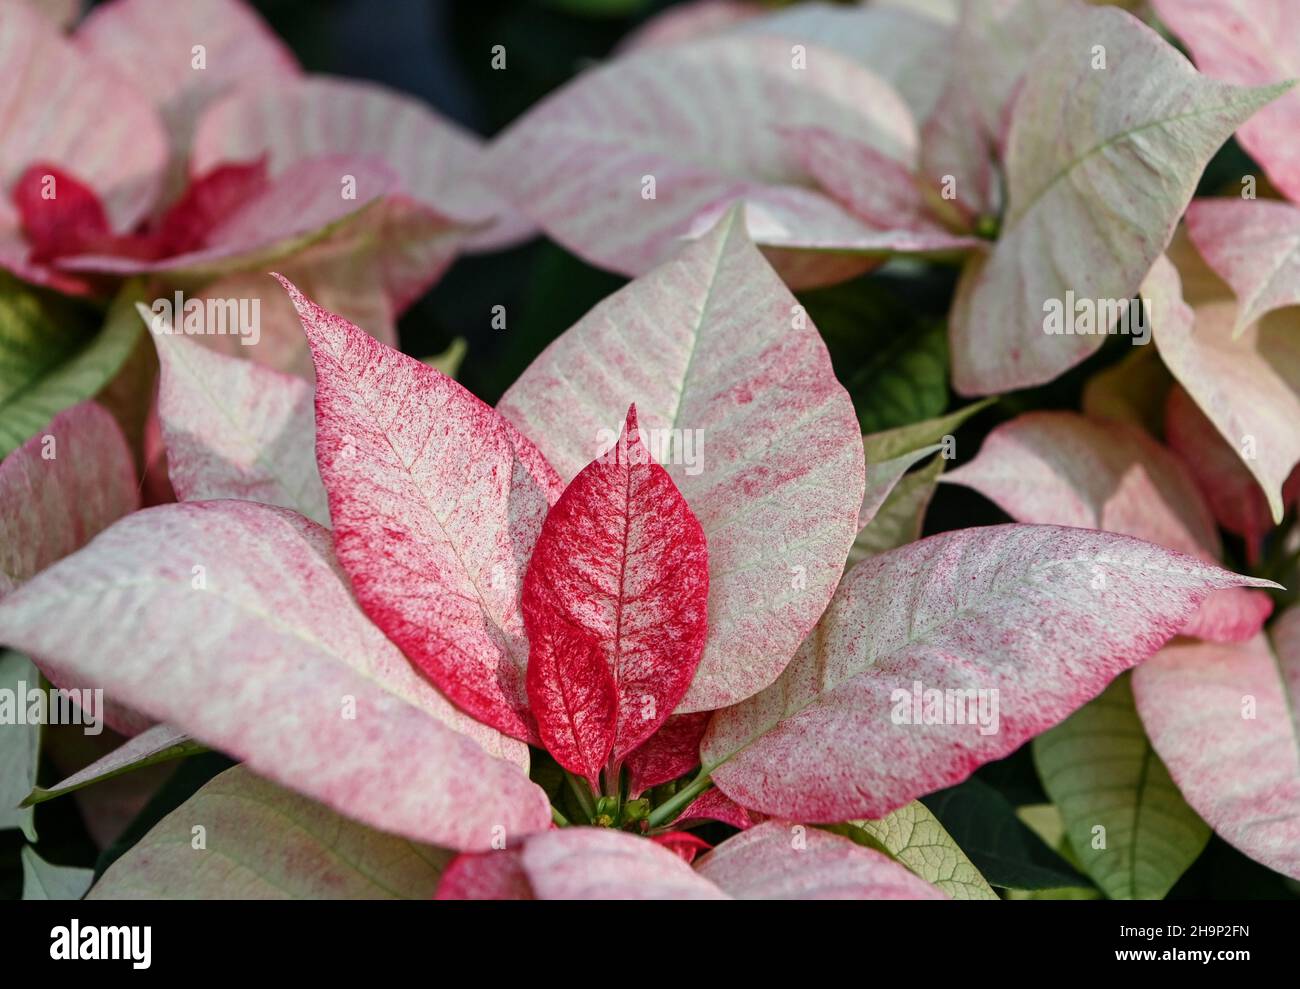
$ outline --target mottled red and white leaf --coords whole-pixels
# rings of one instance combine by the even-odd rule
[[[167,469],[176,496],[183,501],[234,498],[291,508],[323,525],[329,525],[327,498],[315,460],[315,413],[312,388],[303,380],[242,360],[217,353],[170,332],[174,328],[163,325],[154,335],[161,367],[158,408],[167,454]],[[142,318],[152,321],[156,316],[141,307]]]
[[[108,411],[89,400],[57,414],[45,428],[0,462],[0,596],[82,546],[108,525],[139,507],[134,459],[119,426]]]
[[[1037,412],[1023,415],[998,427],[986,438],[977,458],[945,475],[941,480],[970,487],[992,500],[1017,522],[1101,529],[1135,537],[1216,564],[1223,550],[1209,509],[1181,460],[1133,425],[1100,421],[1069,412]],[[1181,634],[1220,641],[1244,641],[1257,633],[1273,609],[1269,597],[1262,592],[1230,587],[1210,595]]]
[[[1236,575],[1167,549],[1116,534],[1052,526],[1004,525],[942,533],[858,564],[847,575],[816,630],[772,688],[715,716],[702,744],[702,760],[717,786],[743,806],[771,814],[832,823],[858,817],[879,818],[913,799],[960,781],[982,764],[1008,754],[1091,699],[1117,674],[1150,656],[1187,623],[1210,591],[1231,586],[1275,586],[1266,581]],[[964,697],[962,718],[932,718],[914,708],[918,689],[985,691]]]
[[[287,510],[235,500],[167,505],[131,514],[0,602],[0,639],[42,659],[67,680],[92,682],[141,710],[248,764],[253,771],[297,790],[358,821],[417,840],[470,850],[491,848],[496,826],[517,835],[548,827],[551,815],[544,795],[521,770],[528,756],[522,746],[455,709],[358,609],[331,548],[329,532]]]
[[[1186,219],[1188,235],[1205,261],[1232,289],[1237,298],[1238,309],[1233,332],[1238,334],[1247,326],[1273,310],[1300,304],[1300,207],[1277,201],[1225,198],[1196,200],[1189,206]]]
[[[1185,43],[1200,70],[1216,78],[1243,85],[1261,85],[1300,78],[1300,12],[1290,0],[1153,0],[1160,19]],[[1300,148],[1294,136],[1300,133],[1300,91],[1292,91],[1258,112],[1240,127],[1237,137],[1244,148],[1260,163],[1274,184],[1294,201],[1300,202]]]
[[[662,447],[656,453],[704,530],[709,554],[709,634],[694,682],[680,707],[682,711],[714,709],[743,699],[774,680],[830,600],[856,531],[864,484],[862,439],[849,397],[834,376],[824,344],[801,307],[750,243],[734,213],[675,259],[604,300],[542,353],[501,399],[501,412],[534,440],[562,477],[574,477],[600,445],[611,443],[626,412],[628,395],[635,395],[640,424]]]
[[[691,822],[708,821],[717,821],[744,830],[754,825],[755,821],[748,810],[738,804],[717,788],[713,787],[707,790],[689,804],[676,819],[674,823],[678,826],[684,826]]]
[[[676,780],[699,765],[699,745],[712,713],[708,710],[694,713],[670,716],[648,739],[626,757],[624,764],[627,772],[629,797],[634,800],[649,788]]]
[[[1169,257],[1157,264],[1142,288],[1155,307],[1154,340],[1167,367],[1264,490],[1274,522],[1280,522],[1284,513],[1283,485],[1300,460],[1300,431],[1294,427],[1300,419],[1300,309],[1277,310],[1235,335],[1236,304],[1227,286],[1212,272],[1184,237],[1172,244]]]
[[[1089,356],[1107,339],[1105,333],[1061,334],[1045,332],[1045,306],[1053,299],[1064,305],[1069,291],[1079,300],[1125,300],[1132,297],[1170,239],[1208,159],[1239,124],[1283,89],[1243,89],[1200,76],[1183,56],[1133,16],[1113,8],[1074,8],[1058,17],[1055,28],[1026,67],[1025,80],[1014,103],[1004,161],[1008,197],[996,247],[971,259],[962,274],[950,319],[954,386],[961,394],[988,394],[1046,382]],[[1106,68],[1094,68],[1098,45],[1104,53]]]
[[[697,862],[697,872],[737,899],[825,899],[948,899],[947,895],[883,854],[858,845],[844,837],[802,825],[770,820],[727,840]]]
[[[317,459],[328,497],[337,555],[365,612],[452,701],[479,719],[519,739],[539,740],[528,709],[525,681],[528,647],[519,601],[524,572],[547,511],[561,484],[539,451],[508,422],[449,377],[382,344],[343,319],[320,308],[286,283],[311,344],[316,372]]]
[[[744,200],[760,214],[751,232],[759,243],[801,246],[873,234],[834,202],[811,190],[812,177],[781,131],[794,127],[818,127],[854,138],[909,169],[915,157],[916,132],[910,113],[898,95],[877,76],[845,56],[824,48],[807,48],[805,69],[793,67],[791,42],[783,38],[733,34],[700,42],[634,52],[585,73],[530,111],[495,143],[488,159],[492,179],[556,241],[595,264],[630,275],[643,275],[675,254],[683,237],[700,236],[733,201]],[[832,275],[818,269],[815,257],[792,271],[803,285],[843,276],[842,260],[830,259]]]
[[[528,695],[543,741],[561,764],[592,779],[607,755],[614,766],[651,736],[677,706],[690,685],[706,641],[709,580],[708,553],[702,528],[666,470],[654,460],[631,407],[617,442],[578,473],[549,512],[532,553],[523,588],[522,611],[529,640]],[[551,747],[552,740],[561,740],[562,752]]]
[[[1300,704],[1300,609],[1292,608],[1282,614],[1269,634],[1235,645],[1178,642],[1170,645],[1134,671],[1132,685],[1139,714],[1153,746],[1189,804],[1223,838],[1250,857],[1283,874],[1300,880],[1300,726],[1295,717]]]

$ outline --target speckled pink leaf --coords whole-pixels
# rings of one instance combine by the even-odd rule
[[[291,84],[240,91],[218,102],[201,119],[195,135],[191,169],[202,171],[224,161],[248,161],[267,155],[271,177],[278,177],[296,163],[320,157],[363,156],[375,159],[397,175],[400,188],[383,210],[383,271],[393,303],[399,312],[426,290],[467,236],[476,232],[480,246],[511,242],[524,228],[482,178],[483,149],[475,136],[435,114],[425,103],[370,82],[314,76]],[[342,177],[335,177],[336,195]]]
[[[649,788],[675,780],[699,765],[699,744],[712,713],[705,711],[671,716],[640,746],[629,754],[625,761],[628,778],[629,796],[634,799]]]
[[[1160,18],[1187,46],[1199,69],[1212,77],[1243,85],[1259,85],[1300,78],[1300,11],[1291,0],[1153,0]],[[1244,148],[1261,164],[1274,184],[1293,200],[1300,202],[1300,147],[1295,136],[1300,134],[1300,91],[1293,91],[1259,112],[1241,126],[1237,136]]]
[[[104,408],[89,400],[57,414],[46,427],[0,462],[0,596],[85,544],[107,526],[140,506],[133,456],[116,421]]]
[[[695,821],[720,821],[742,830],[750,828],[755,822],[749,811],[739,805],[719,789],[715,787],[707,790],[688,805],[674,822],[679,826]]]
[[[684,696],[698,665],[707,634],[708,556],[703,530],[666,470],[653,460],[632,405],[617,443],[584,468],[569,484],[547,516],[535,546],[523,585],[522,610],[529,641],[528,694],[542,739],[561,765],[592,780],[607,755],[615,766],[661,726]],[[562,738],[561,752],[550,744]]]
[[[181,336],[154,333],[161,369],[157,408],[167,452],[167,468],[174,491],[180,501],[235,498],[291,508],[323,525],[329,525],[328,505],[315,458],[315,414],[312,389],[305,381],[232,357],[213,352]],[[150,321],[154,316],[142,307],[142,317]]]
[[[524,571],[549,506],[559,494],[560,483],[537,449],[500,416],[449,377],[382,344],[344,320],[318,307],[286,282],[305,329],[315,361],[317,456],[328,499],[338,557],[366,614],[456,703],[475,717],[519,739],[539,741],[528,708],[525,683],[528,648],[519,602]]]
[[[301,74],[293,54],[249,5],[239,0],[115,0],[95,7],[77,28],[72,40],[80,50],[110,66],[155,101],[168,132],[172,149],[172,193],[178,192],[194,129],[204,110],[218,98],[240,87],[273,87],[294,79]],[[202,45],[202,65],[196,63],[195,45]]]
[[[546,796],[520,771],[527,758],[522,746],[458,711],[422,677],[356,606],[331,550],[329,532],[287,510],[234,500],[163,505],[128,516],[0,602],[0,640],[45,660],[70,679],[102,685],[111,694],[221,750],[268,778],[298,790],[349,817],[402,836],[468,850],[489,849],[499,826],[515,836],[550,826]]]
[[[1265,492],[1274,522],[1280,522],[1284,513],[1283,486],[1300,459],[1300,340],[1300,309],[1276,310],[1234,337],[1237,306],[1227,286],[1212,272],[1184,237],[1171,246],[1169,256],[1155,265],[1142,290],[1154,307],[1154,340],[1167,367],[1186,390]]]
[[[1200,76],[1183,56],[1137,19],[1115,8],[1082,7],[1063,14],[1026,69],[1025,81],[1014,103],[1004,162],[1008,197],[997,244],[991,252],[971,258],[959,283],[950,321],[954,387],[962,394],[989,394],[1046,382],[1089,356],[1107,337],[1102,333],[1064,335],[1045,332],[1045,306],[1053,299],[1065,304],[1068,290],[1076,299],[1124,300],[1136,295],[1143,278],[1165,248],[1209,158],[1241,122],[1283,90],[1277,88],[1247,90]],[[1106,68],[1093,68],[1098,45],[1105,51]]]
[[[1124,423],[1099,421],[1070,412],[1037,412],[1020,416],[990,432],[976,458],[939,479],[968,486],[989,498],[1018,522],[1102,529],[1142,539],[1214,564],[1223,550],[1209,509],[1181,461],[1137,428]],[[1272,610],[1267,594],[1242,588],[1227,588],[1209,596],[1182,634],[1221,641],[1242,641],[1256,634]]]
[[[824,345],[800,306],[753,247],[734,214],[675,259],[607,298],[544,351],[502,398],[501,412],[534,440],[563,477],[572,477],[617,435],[630,395],[635,395],[641,426],[666,449],[656,452],[705,532],[709,557],[709,635],[696,677],[681,706],[682,711],[713,709],[741,700],[773,681],[830,600],[855,534],[864,486],[862,439],[849,397],[835,377]]]
[[[1196,200],[1189,206],[1186,219],[1188,235],[1203,258],[1232,289],[1237,298],[1238,309],[1233,333],[1238,333],[1267,313],[1279,308],[1300,304],[1300,208],[1285,202],[1225,198]],[[1296,133],[1300,134],[1299,119]]]
[[[674,852],[653,841],[624,832],[601,828],[570,827],[532,836],[525,843],[522,853],[524,870],[538,899],[591,900],[726,899],[725,894],[699,875]]]
[[[444,871],[435,895],[436,900],[531,900],[535,898],[522,864],[522,848],[515,847],[490,851],[463,854],[454,859]]]
[[[0,4],[0,65],[4,71],[6,95],[2,111],[4,139],[0,147],[0,255],[0,265],[23,277],[40,283],[59,283],[59,274],[32,262],[8,193],[16,179],[34,162],[47,162],[62,169],[93,190],[102,202],[112,231],[124,233],[142,219],[157,197],[168,152],[162,125],[148,99],[111,68],[82,54],[46,19],[22,2]]]
[[[1183,460],[1202,492],[1219,525],[1242,538],[1245,543],[1249,563],[1256,567],[1261,557],[1263,540],[1274,528],[1267,499],[1257,480],[1251,475],[1242,461],[1182,387],[1175,384],[1170,390],[1165,404],[1164,435],[1169,445]],[[1283,489],[1283,499],[1286,506],[1294,504],[1300,488],[1300,467],[1291,474]]]
[[[754,225],[758,242],[769,232],[780,243],[821,240],[824,224],[845,224],[870,234],[833,202],[810,190],[811,177],[779,130],[810,125],[851,136],[910,168],[915,154],[916,130],[906,105],[886,83],[845,56],[824,48],[807,48],[805,68],[794,68],[791,42],[783,38],[731,34],[720,38],[632,53],[585,73],[530,111],[496,142],[488,158],[492,177],[551,237],[592,263],[631,275],[642,275],[675,254],[683,237],[701,235],[728,205],[742,198],[761,210],[772,196],[781,202],[779,219]],[[803,285],[825,280],[824,273],[806,265],[795,272]]]
[[[727,840],[697,862],[697,872],[737,899],[949,899],[945,893],[879,852],[858,845],[847,838],[801,825],[770,820]]]
[[[1148,657],[1184,626],[1211,590],[1230,586],[1274,586],[1126,536],[1054,526],[1004,525],[947,532],[866,560],[850,570],[822,620],[778,681],[764,692],[715,716],[702,744],[701,758],[718,786],[741,805],[767,813],[825,822],[881,817],[915,798],[960,781],[981,764],[1006,755],[1098,694],[1114,676]],[[960,723],[935,724],[911,703],[919,689],[998,691],[973,695]]]
[[[1300,609],[1292,607],[1273,625],[1271,637],[1260,635],[1244,644],[1222,645],[1177,642],[1169,646],[1133,671],[1133,690],[1138,710],[1151,742],[1189,804],[1219,835],[1250,857],[1293,878],[1300,879],[1300,726],[1295,718],[1300,705]]]

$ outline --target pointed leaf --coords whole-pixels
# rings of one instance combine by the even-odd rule
[[[466,849],[489,848],[497,825],[517,834],[549,826],[546,797],[507,759],[524,760],[520,747],[451,707],[357,609],[331,551],[329,533],[292,512],[235,500],[166,505],[133,514],[113,525],[81,551],[51,567],[0,602],[0,638],[39,657],[67,679],[101,683],[110,694],[248,764],[250,768],[356,819],[413,838]]]
[[[54,785],[47,788],[34,786],[23,801],[24,806],[32,806],[130,772],[204,751],[205,747],[191,738],[187,733],[166,724],[157,724],[143,731],[104,756]]]
[[[955,899],[994,900],[997,896],[979,871],[931,811],[917,800],[898,809],[880,820],[859,820],[852,823],[880,844],[886,852],[922,879],[932,884]]]
[[[703,528],[709,552],[709,635],[695,679],[680,708],[684,711],[712,709],[736,702],[773,681],[830,599],[854,535],[863,492],[863,447],[850,400],[833,375],[826,349],[794,300],[746,238],[734,214],[676,259],[611,296],[552,344],[502,397],[501,412],[532,438],[563,477],[573,477],[590,459],[594,445],[613,440],[630,395],[635,396],[641,427],[664,442],[657,454]]]
[[[1184,625],[1212,589],[1238,585],[1273,586],[1125,536],[1063,527],[1009,525],[947,532],[863,562],[848,573],[820,625],[771,689],[715,716],[702,744],[702,760],[717,785],[740,804],[766,813],[832,822],[858,817],[881,817],[912,799],[962,780],[981,764],[1008,754],[1096,695],[1115,675],[1150,656]],[[951,692],[950,714],[923,704],[925,691]]]
[[[1122,301],[1131,298],[1169,241],[1208,159],[1236,127],[1286,88],[1242,89],[1200,76],[1179,53],[1131,15],[1113,8],[1078,8],[1065,13],[1029,65],[1013,112],[1006,153],[1008,203],[996,248],[969,261],[959,284],[951,320],[954,387],[962,394],[985,394],[1049,381],[1100,347],[1106,333],[1066,335],[1045,332],[1045,306],[1053,299],[1065,306],[1067,298]],[[1093,68],[1097,45],[1105,52],[1106,68]]]
[[[1020,416],[990,432],[977,458],[947,474],[942,480],[970,487],[992,500],[1018,522],[1061,525],[1103,530],[1133,536],[1215,564],[1223,551],[1213,519],[1192,478],[1179,459],[1135,427],[1122,423],[1097,421],[1069,412],[1037,412]],[[1211,594],[1182,634],[1220,641],[1242,641],[1256,634],[1271,612],[1271,600],[1261,592],[1233,588]]]
[[[1111,899],[1162,899],[1203,850],[1211,831],[1182,798],[1165,767],[1148,742],[1134,704],[1128,676],[1119,677],[1103,693],[1033,742],[1034,760],[1046,791],[1062,813],[1072,849],[1085,870]]]
[[[1174,643],[1137,669],[1132,684],[1138,711],[1152,743],[1187,802],[1223,838],[1251,858],[1294,879],[1300,878],[1300,726],[1295,717],[1300,704],[1300,609],[1292,607],[1277,620],[1270,633],[1237,645]]]
[[[903,476],[889,493],[867,525],[860,530],[850,551],[846,569],[869,557],[898,548],[920,538],[927,509],[945,465],[945,459],[937,454],[926,466]]]
[[[190,899],[252,900],[257,899],[429,899],[452,853],[371,829],[237,766],[212,779],[109,867],[91,891],[88,899]],[[194,847],[195,828],[201,828],[205,847]]]
[[[707,821],[718,821],[742,830],[748,829],[755,823],[749,812],[727,796],[720,790],[715,787],[707,790],[688,805],[674,822],[675,826],[687,826],[690,822]]]
[[[260,366],[250,361],[224,356],[174,334],[171,325],[153,332],[161,367],[158,406],[171,483],[180,501],[234,498],[291,508],[323,525],[329,525],[328,505],[315,458],[315,414],[312,389],[305,381]],[[141,306],[141,317],[150,321],[156,318]]]
[[[1202,199],[1191,203],[1187,215],[1187,233],[1204,260],[1232,289],[1237,298],[1238,308],[1234,330],[1238,334],[1247,326],[1273,310],[1300,304],[1300,209],[1288,203],[1259,200],[1229,199]]]
[[[1166,365],[1263,488],[1275,523],[1280,522],[1284,513],[1283,485],[1300,459],[1300,432],[1294,425],[1300,418],[1300,310],[1275,311],[1234,337],[1236,305],[1227,287],[1210,270],[1184,238],[1172,245],[1169,259],[1156,264],[1143,287],[1143,295],[1152,299],[1157,317],[1153,337]]]
[[[703,530],[665,469],[652,459],[632,405],[618,442],[577,474],[547,516],[532,556],[523,587],[522,608],[530,643],[528,674],[529,699],[543,739],[561,764],[592,779],[607,754],[616,766],[663,723],[684,696],[698,665],[707,632],[708,556]],[[565,737],[563,753],[550,746],[556,735]],[[583,755],[573,763],[572,738]],[[608,713],[616,717],[610,736]]]
[[[866,470],[866,487],[863,504],[859,516],[859,527],[864,528],[870,524],[890,494],[908,471],[920,460],[940,450],[938,444],[904,454],[891,460],[872,462],[868,462]]]
[[[849,839],[814,828],[771,820],[728,839],[699,861],[697,872],[737,899],[948,899],[944,893],[879,852],[856,845]]]
[[[1300,19],[1294,6],[1286,0],[1153,0],[1158,16],[1187,46],[1200,70],[1215,78],[1244,85],[1261,85],[1300,77]],[[1293,91],[1260,111],[1242,125],[1237,136],[1244,148],[1262,165],[1275,185],[1293,200],[1300,201],[1300,152],[1292,135],[1300,133],[1300,91]]]
[[[969,419],[995,402],[995,398],[986,398],[942,416],[870,434],[863,437],[867,460],[873,462],[893,459],[907,453],[916,451],[940,442],[952,434]]]
[[[529,650],[518,602],[523,574],[547,510],[559,492],[559,482],[539,452],[495,412],[447,376],[384,345],[341,318],[320,308],[285,282],[307,332],[316,368],[317,459],[327,492],[339,561],[349,576],[358,602],[384,633],[460,707],[482,721],[520,739],[538,741],[527,703],[524,675]]]
[[[23,873],[23,899],[52,901],[81,900],[93,881],[94,873],[92,869],[54,865],[44,860],[29,846],[24,846],[21,853]]]
[[[789,39],[731,34],[700,42],[634,52],[586,73],[530,111],[496,142],[488,159],[491,176],[554,240],[594,264],[630,275],[644,274],[674,255],[682,237],[699,235],[734,201],[745,199],[762,212],[771,204],[779,217],[775,222],[756,221],[752,231],[761,244],[764,229],[780,244],[790,237],[809,247],[826,231],[839,243],[856,231],[869,237],[873,231],[826,197],[811,191],[811,175],[781,135],[781,128],[813,126],[853,137],[909,168],[915,153],[915,129],[907,106],[886,83],[842,54],[807,45],[804,67],[797,66]],[[815,270],[799,284],[824,282]],[[787,224],[793,216],[802,228]]]

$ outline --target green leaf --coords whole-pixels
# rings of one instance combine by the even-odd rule
[[[22,802],[22,807],[29,807],[135,770],[206,751],[206,747],[179,730],[165,724],[158,724],[129,739],[116,749],[50,788],[34,787]]]
[[[467,351],[467,343],[465,339],[457,336],[443,352],[428,357],[422,358],[422,362],[453,378],[457,377],[458,372]]]
[[[0,456],[6,455],[39,431],[56,413],[94,395],[111,380],[128,357],[144,329],[134,307],[136,297],[129,285],[111,306],[103,329],[81,347],[58,329],[47,310],[20,289],[12,299],[6,291],[0,290],[0,368],[0,449]]]
[[[93,869],[55,865],[45,861],[29,846],[24,846],[21,855],[24,879],[22,899],[54,901],[80,900],[89,888],[93,878]]]
[[[0,829],[20,828],[29,842],[35,842],[34,814],[30,807],[22,808],[18,805],[35,785],[40,753],[41,725],[0,723]],[[26,697],[16,694],[20,680],[28,688],[41,686],[41,675],[34,665],[24,656],[15,652],[0,653],[0,690],[15,692],[16,704],[26,707]]]
[[[105,872],[90,894],[91,899],[322,899],[429,899],[453,853],[386,834],[346,819],[320,804],[255,776],[239,765],[218,775],[154,827],[136,846],[123,854]]]
[[[924,467],[903,476],[889,493],[870,522],[859,532],[849,553],[848,567],[864,559],[903,546],[919,538],[923,527],[925,512],[934,493],[945,465],[943,456],[937,453]]]
[[[1103,693],[1059,725],[1033,740],[1033,753],[1044,788],[1061,811],[1070,844],[1081,866],[1111,899],[1162,899],[1201,853],[1210,838],[1210,827],[1187,805],[1146,737],[1135,707],[1128,674],[1116,679]]]
[[[961,784],[923,798],[923,802],[952,836],[989,883],[995,886],[1014,889],[1040,890],[1087,885],[1087,881],[1020,820],[1011,804],[996,790],[973,776]]]
[[[947,436],[952,434],[969,419],[995,402],[997,397],[989,397],[942,416],[909,423],[905,425],[867,435],[863,438],[868,463],[893,459],[905,454],[940,442]]]
[[[917,800],[878,820],[852,821],[852,826],[875,840],[868,846],[881,848],[915,874],[942,889],[955,899],[971,899],[994,900],[999,898],[979,871],[931,811]]]

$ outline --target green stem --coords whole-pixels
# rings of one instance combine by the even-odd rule
[[[560,827],[565,827],[569,826],[569,822],[557,807],[551,806],[553,822]]]
[[[589,823],[595,819],[595,808],[590,789],[585,783],[565,769],[564,774],[570,789]]]
[[[712,782],[708,772],[702,769],[699,775],[689,784],[651,812],[647,820],[649,828],[655,828],[670,822],[700,794],[708,788]]]

